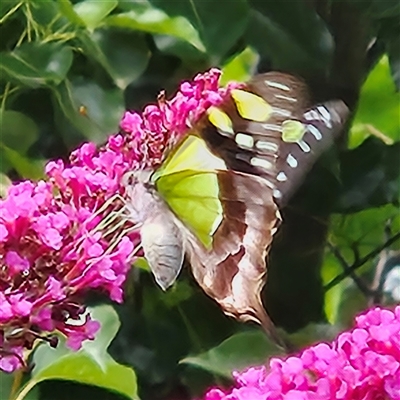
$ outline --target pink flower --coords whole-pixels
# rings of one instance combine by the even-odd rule
[[[132,223],[124,217],[125,189],[122,179],[126,173],[145,168],[156,168],[162,161],[169,149],[202,117],[209,106],[221,102],[229,90],[219,88],[218,81],[221,72],[214,69],[195,77],[193,81],[183,83],[173,99],[167,100],[164,94],[160,95],[157,104],[147,106],[142,114],[126,112],[121,121],[120,126],[124,133],[110,136],[106,144],[98,149],[94,143],[85,143],[72,152],[67,163],[60,160],[50,161],[45,168],[48,180],[37,182],[24,181],[10,187],[6,198],[0,202],[0,370],[10,372],[24,366],[23,350],[30,350],[36,340],[48,340],[53,346],[55,342],[50,336],[55,332],[62,332],[71,348],[78,349],[84,340],[93,338],[100,325],[88,317],[82,322],[85,309],[82,299],[88,290],[100,290],[118,303],[123,300],[122,286],[134,257],[140,239],[137,231],[132,230]]]
[[[197,75],[191,82],[183,82],[174,98],[166,101],[164,94],[160,94],[157,105],[150,105],[145,108],[142,115],[136,113],[126,112],[120,123],[120,128],[128,134],[131,158],[145,167],[156,167],[161,163],[165,154],[165,150],[174,146],[178,140],[192,128],[194,124],[200,120],[210,106],[222,103],[233,87],[237,87],[237,84],[232,84],[226,88],[219,88],[219,80],[221,73],[218,69],[212,69],[206,73]]]
[[[356,326],[350,331],[342,333],[330,344],[320,343],[302,351],[299,355],[289,357],[283,360],[274,358],[270,360],[269,366],[253,367],[243,372],[233,374],[237,385],[229,391],[223,392],[219,389],[211,389],[205,396],[205,400],[303,400],[400,400],[400,305],[393,310],[388,310],[377,307],[361,315],[356,318]]]

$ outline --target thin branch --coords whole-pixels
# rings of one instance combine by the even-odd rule
[[[348,276],[350,276],[356,284],[360,291],[367,297],[369,297],[374,294],[373,292],[364,281],[362,278],[360,278],[346,261],[338,248],[334,246],[330,243],[327,244],[334,255],[338,260],[342,266],[344,273],[348,273]]]
[[[347,277],[353,272],[362,266],[371,259],[377,256],[385,249],[390,246],[398,240],[400,239],[400,232],[395,235],[389,239],[383,244],[373,250],[364,257],[360,259],[356,262],[349,266],[347,270],[342,273],[338,275],[327,284],[324,288],[325,292],[329,291],[331,289]]]

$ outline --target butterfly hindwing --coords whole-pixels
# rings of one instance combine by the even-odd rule
[[[265,282],[267,270],[265,259],[266,253],[271,243],[280,221],[280,216],[269,188],[264,179],[242,173],[231,171],[217,171],[220,184],[220,198],[222,202],[224,217],[219,227],[213,236],[212,250],[208,252],[192,235],[188,234],[188,241],[190,262],[195,279],[207,294],[218,302],[225,313],[243,321],[250,320],[260,323],[279,342],[279,337],[275,333],[274,328],[261,302],[260,293]]]
[[[185,170],[160,177],[156,182],[156,187],[158,192],[168,205],[180,221],[190,228],[206,248],[210,248],[213,240],[213,235],[220,224],[223,217],[223,210],[219,194],[218,178],[215,171]]]

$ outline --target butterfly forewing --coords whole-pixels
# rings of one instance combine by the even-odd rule
[[[301,139],[293,143],[284,143],[281,147],[278,159],[277,168],[277,174],[275,196],[276,200],[279,205],[284,205],[288,200],[292,194],[301,183],[305,175],[311,168],[318,157],[330,146],[340,133],[347,117],[348,113],[348,109],[342,101],[337,100],[324,103],[313,107],[304,112],[299,121],[304,129],[304,133]]]
[[[311,108],[307,87],[303,81],[287,74],[273,72],[259,75],[248,82],[244,90],[261,98],[270,106],[270,112],[263,121],[252,119],[251,113],[247,116],[240,112],[240,104],[233,96],[221,105],[221,109],[228,115],[232,122],[232,131],[225,131],[211,122],[205,124],[199,132],[208,143],[212,150],[224,159],[229,168],[261,176],[266,179],[277,201],[281,206],[285,203],[296,187],[300,184],[306,173],[321,153],[332,142],[333,138],[339,131],[347,115],[347,108],[342,101],[335,101]],[[251,98],[242,100],[251,102]]]

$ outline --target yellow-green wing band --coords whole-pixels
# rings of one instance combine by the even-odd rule
[[[206,247],[210,247],[212,243],[212,237],[222,220],[223,212],[221,203],[219,199],[219,190],[217,170],[226,170],[226,166],[223,160],[212,154],[203,140],[196,136],[189,135],[168,158],[152,178],[158,192],[178,218],[197,236]]]
[[[263,122],[268,120],[272,112],[272,108],[270,104],[265,101],[262,97],[246,91],[237,89],[233,89],[231,93],[232,98],[235,102],[237,109],[242,118],[249,120],[260,122]]]
[[[193,232],[204,245],[209,249],[212,244],[212,237],[222,220],[223,216],[223,210],[221,202],[219,198],[219,187],[217,173],[191,170],[187,170],[162,176],[157,180],[156,185],[157,190],[177,217]]]
[[[161,176],[187,170],[200,171],[213,171],[217,169],[225,170],[226,166],[225,162],[211,153],[206,144],[201,138],[193,135],[188,135],[168,157],[160,168],[153,174],[152,181],[154,182]]]

